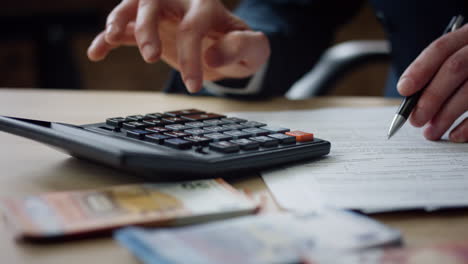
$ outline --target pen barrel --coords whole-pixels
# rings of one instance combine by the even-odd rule
[[[406,97],[405,98],[397,112],[399,114],[405,118],[406,119],[408,119],[409,116],[415,107],[422,93],[422,91],[418,91],[418,92],[410,96]]]

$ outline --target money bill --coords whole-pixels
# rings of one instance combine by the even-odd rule
[[[15,231],[16,236],[28,238],[53,238],[107,231],[120,227],[131,225],[173,226],[218,219],[253,213],[258,206],[244,194],[234,189],[222,179],[213,179],[187,182],[128,185],[118,186],[94,190],[50,193],[26,197],[0,199],[0,208],[9,223]]]
[[[119,242],[146,264],[164,263],[169,264],[189,263],[194,264],[212,264],[216,263],[233,264],[241,263],[246,264],[296,263],[302,262],[302,256],[311,252],[343,252],[387,245],[398,244],[400,240],[400,233],[363,216],[348,212],[331,210],[318,213],[302,215],[288,214],[273,214],[243,217],[225,221],[180,228],[155,230],[138,228],[128,228],[117,231],[114,236]]]
[[[372,249],[355,252],[349,252],[337,254],[331,254],[321,253],[309,254],[303,257],[302,263],[307,264],[468,264],[468,243],[459,243],[438,245],[416,248],[398,248],[376,249]]]

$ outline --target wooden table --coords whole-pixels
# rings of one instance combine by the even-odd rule
[[[80,124],[99,122],[108,117],[192,107],[202,108],[214,112],[245,111],[271,111],[343,106],[368,107],[373,106],[396,105],[398,101],[377,98],[347,97],[343,98],[333,97],[325,97],[302,101],[292,102],[282,98],[261,102],[249,102],[210,98],[177,96],[153,93],[108,92],[50,91],[0,89],[0,114],[23,117]],[[0,196],[24,195],[44,192],[83,189],[138,182],[142,180],[134,176],[86,162],[77,160],[41,144],[0,132]],[[139,263],[126,251],[109,238],[97,238],[53,244],[28,244],[15,242],[8,235],[3,224],[0,228],[0,263],[10,264],[29,263],[41,264],[86,263]],[[371,216],[401,231],[407,244],[413,246],[429,245],[449,241],[468,241],[468,210],[455,210],[457,211],[428,213],[421,212],[391,213]],[[260,178],[248,178],[235,184],[239,186],[247,186],[257,193],[268,193]]]

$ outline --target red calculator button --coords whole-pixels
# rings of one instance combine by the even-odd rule
[[[313,141],[314,139],[314,134],[312,133],[308,133],[300,131],[293,131],[289,132],[284,133],[287,135],[296,137],[296,141],[299,142],[304,142]]]

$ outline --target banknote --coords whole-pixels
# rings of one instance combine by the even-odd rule
[[[233,188],[222,179],[196,181],[172,183],[153,183],[118,186],[94,190],[47,193],[41,195],[15,198],[5,198],[0,200],[0,207],[7,221],[13,228],[17,237],[42,238],[52,238],[75,235],[80,235],[111,230],[115,228],[130,225],[142,225],[165,226],[180,225],[236,216],[254,212],[258,205],[245,195]]]
[[[304,214],[282,213],[240,217],[235,219],[188,227],[156,230],[130,227],[115,232],[115,239],[146,264],[164,263],[169,264],[183,263],[200,264],[212,264],[216,263],[235,264],[300,263],[302,256],[311,252],[343,252],[387,245],[399,244],[401,236],[399,232],[363,216],[344,211],[327,210],[316,213]]]
[[[322,252],[310,253],[304,256],[301,263],[308,264],[468,264],[468,242],[457,242],[459,243],[444,244],[415,248],[395,248],[373,249],[363,250],[355,252],[342,252],[338,254],[332,254],[328,252]]]

